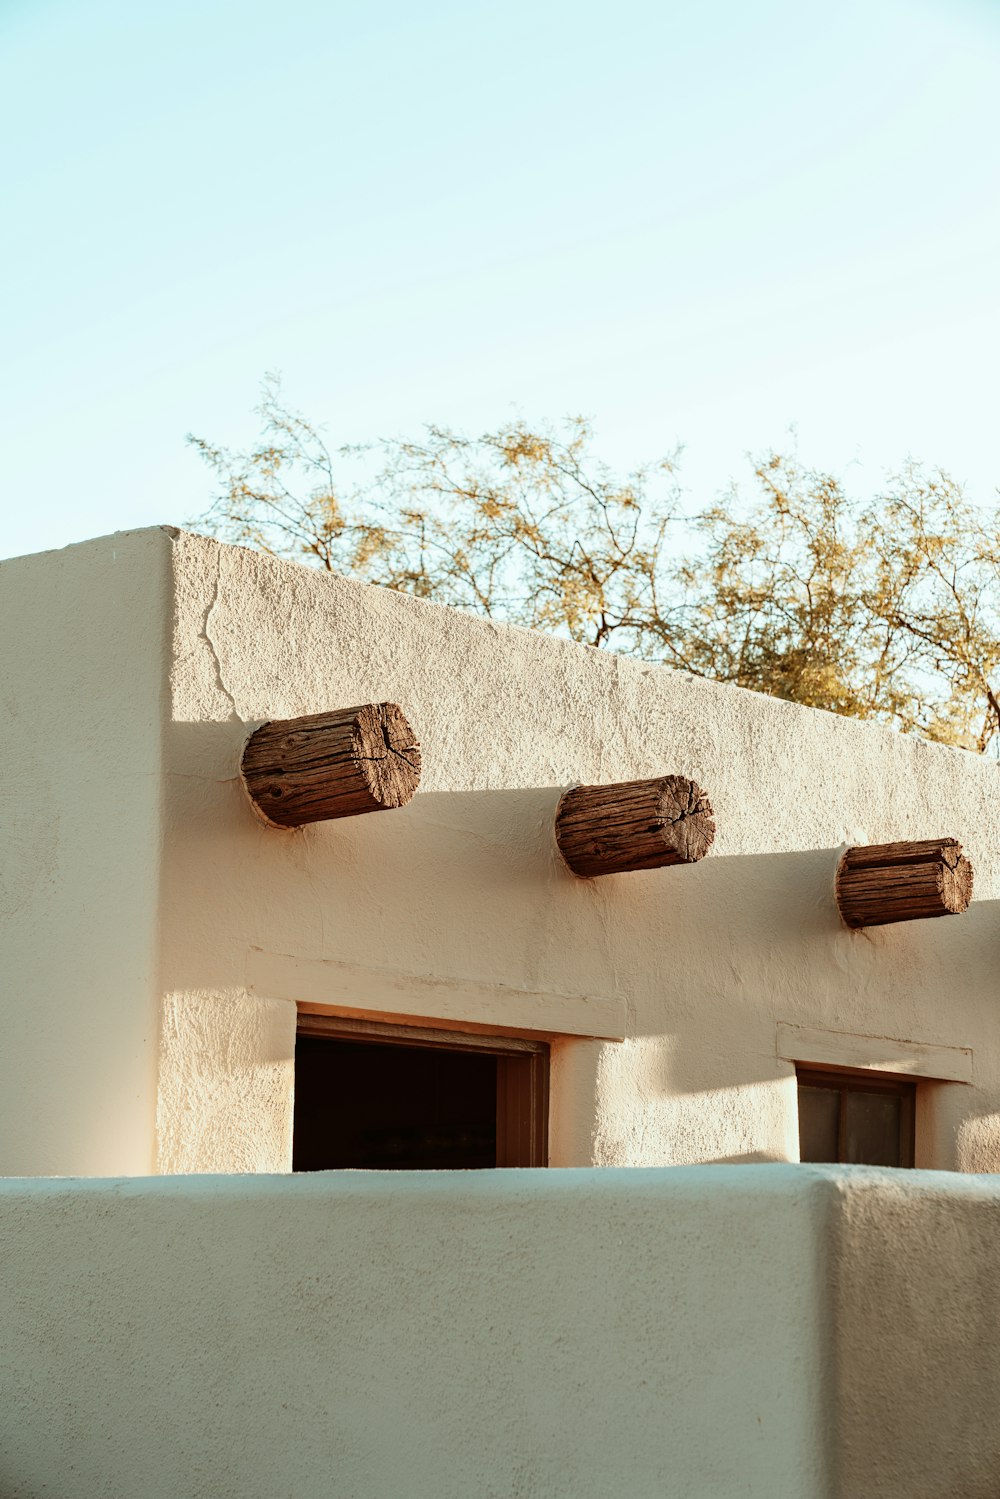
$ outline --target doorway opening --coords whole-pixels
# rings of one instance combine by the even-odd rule
[[[547,1134],[549,1047],[545,1042],[300,1014],[296,1044],[293,1162],[294,1172],[340,1169],[409,1170],[473,1169],[547,1165]]]

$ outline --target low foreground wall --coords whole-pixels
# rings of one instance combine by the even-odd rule
[[[107,1181],[9,1180],[0,1185],[0,1489],[3,1499],[331,1499],[602,1499],[859,1496],[995,1496],[1000,1465],[1000,1302],[995,1294],[1000,1247],[1000,1179],[787,1166],[388,1175],[338,1172],[310,1177],[212,1177]]]

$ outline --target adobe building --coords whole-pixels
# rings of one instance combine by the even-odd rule
[[[0,1240],[3,1428],[0,1432],[0,1492],[8,1495],[476,1495],[994,1495],[999,1459],[998,1183],[985,1177],[1000,1165],[1000,1040],[996,1019],[1000,770],[995,762],[638,661],[602,653],[162,527],[2,564],[0,867],[4,1041],[0,1057],[0,1173]],[[402,790],[364,792],[367,731],[398,757]]]

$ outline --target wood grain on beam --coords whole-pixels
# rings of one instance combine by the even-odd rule
[[[242,763],[243,782],[256,808],[269,824],[287,827],[401,807],[411,799],[419,784],[421,765],[419,742],[400,708],[391,702],[365,705],[266,723],[254,733],[245,747]]]
[[[716,830],[709,799],[693,781],[676,774],[658,778],[606,785],[573,787],[563,795],[557,809],[555,831],[560,854],[573,873],[586,877],[697,862],[709,852]]]
[[[850,847],[842,857],[836,877],[836,897],[844,922],[855,928],[959,914],[968,908],[973,889],[973,868],[954,837]]]

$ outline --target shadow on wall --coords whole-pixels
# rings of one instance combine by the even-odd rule
[[[739,1165],[762,1164],[789,1164],[788,1157],[772,1153],[754,1150],[727,1156],[717,1157],[696,1163],[704,1165]]]
[[[710,1092],[724,1076],[728,1088],[788,1078],[793,1067],[775,1056],[777,1021],[955,1045],[973,1045],[993,1002],[991,984],[998,929],[997,902],[976,902],[961,918],[907,923],[855,933],[841,923],[832,888],[841,848],[731,855],[713,853],[695,865],[585,879],[570,874],[557,853],[552,824],[563,786],[420,793],[401,810],[288,830],[268,829],[253,812],[236,767],[253,723],[173,723],[169,741],[168,933],[170,988],[233,987],[248,947],[415,973],[436,972],[451,983],[493,983],[541,993],[622,996],[627,1004],[629,1045],[648,1040],[641,1080],[650,1093]],[[597,1075],[603,1045],[572,1041],[564,1064]]]

